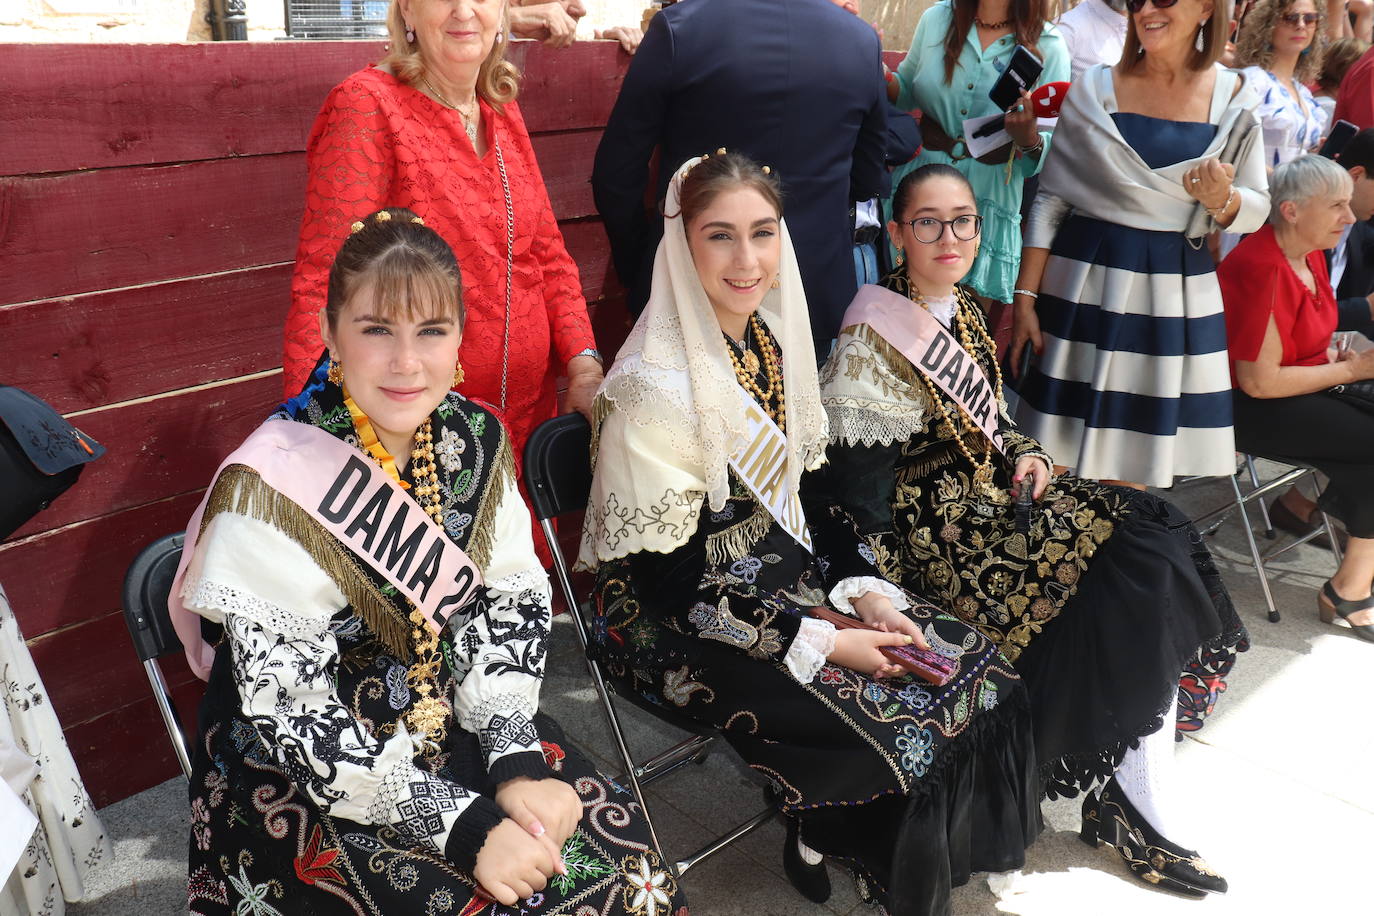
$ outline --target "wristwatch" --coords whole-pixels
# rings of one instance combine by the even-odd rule
[[[598,350],[593,347],[588,347],[575,354],[573,358],[588,356],[594,359],[604,368],[604,361]]]

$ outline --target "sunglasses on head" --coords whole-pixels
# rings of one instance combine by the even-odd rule
[[[1126,0],[1126,6],[1129,12],[1133,13],[1139,13],[1144,7],[1147,0]],[[1166,9],[1175,5],[1179,0],[1152,0],[1153,4],[1156,9]]]
[[[1319,15],[1313,11],[1308,13],[1291,13],[1285,14],[1279,17],[1281,21],[1293,27],[1298,27],[1302,25],[1313,26],[1319,21]]]

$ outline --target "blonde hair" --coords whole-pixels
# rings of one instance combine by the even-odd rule
[[[1235,56],[1235,67],[1256,66],[1267,71],[1272,66],[1273,52],[1272,38],[1281,18],[1298,0],[1259,0],[1247,15],[1238,38]],[[1311,0],[1318,20],[1314,27],[1313,38],[1305,53],[1301,54],[1295,67],[1293,77],[1295,83],[1309,83],[1314,81],[1320,71],[1327,44],[1325,6],[1324,0]]]
[[[503,9],[498,37],[479,69],[476,87],[477,93],[497,111],[502,113],[504,104],[516,100],[521,74],[517,67],[505,59],[504,53],[507,41],[502,39],[508,32],[507,16]],[[386,55],[378,65],[389,70],[402,82],[412,86],[424,77],[426,69],[423,54],[418,41],[407,41],[405,24],[398,0],[391,0],[387,18],[389,41]]]
[[[1202,26],[1203,46],[1202,50],[1194,50],[1188,61],[1187,67],[1196,73],[1205,70],[1221,59],[1229,35],[1230,25],[1229,18],[1223,13],[1228,4],[1222,0],[1218,0],[1207,23]],[[1143,60],[1144,52],[1140,44],[1136,26],[1135,14],[1128,14],[1128,28],[1120,64],[1123,72],[1130,72]]]

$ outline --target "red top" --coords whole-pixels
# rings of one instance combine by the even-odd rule
[[[518,465],[531,429],[556,413],[555,380],[572,357],[595,344],[576,265],[565,248],[520,111],[513,102],[501,114],[480,102],[488,151],[480,161],[468,139],[461,116],[382,71],[370,67],[352,74],[330,92],[315,122],[307,147],[308,186],[292,288],[292,305],[285,324],[284,380],[287,397],[298,393],[322,351],[317,315],[325,303],[329,267],[354,221],[388,205],[414,210],[451,245],[460,266],[467,317],[459,355],[467,378],[458,390],[496,407],[500,407],[507,262],[507,216],[494,145],[499,142],[508,175],[515,220],[514,260],[506,408],[501,415],[510,433]]]
[[[1343,78],[1339,88],[1332,123],[1336,120],[1346,120],[1361,129],[1374,127],[1374,48],[1363,54],[1351,67]]]
[[[1337,325],[1337,308],[1322,251],[1312,251],[1305,258],[1316,284],[1317,294],[1310,292],[1292,268],[1278,245],[1272,225],[1267,225],[1243,240],[1218,266],[1217,273],[1223,297],[1233,380],[1235,361],[1253,362],[1258,357],[1272,314],[1283,346],[1281,366],[1301,366],[1324,365],[1329,361],[1327,350]]]

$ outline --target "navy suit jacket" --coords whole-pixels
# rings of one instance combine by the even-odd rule
[[[1338,331],[1352,330],[1361,332],[1365,337],[1374,338],[1374,329],[1368,297],[1374,290],[1374,226],[1369,222],[1355,222],[1346,241],[1346,266],[1335,292],[1338,308]],[[1324,252],[1329,271],[1332,260],[1332,250]]]
[[[742,152],[772,169],[783,185],[786,221],[798,258],[817,341],[828,341],[836,334],[844,310],[857,290],[852,255],[851,202],[889,195],[889,181],[883,158],[887,139],[886,103],[878,37],[869,24],[827,0],[687,0],[656,13],[631,64],[597,152],[592,182],[597,207],[604,221],[618,275],[630,291],[629,307],[636,316],[647,302],[655,252],[662,233],[662,218],[645,207],[650,162],[656,146],[661,154],[654,199],[661,204],[673,173],[685,160],[721,148]]]

